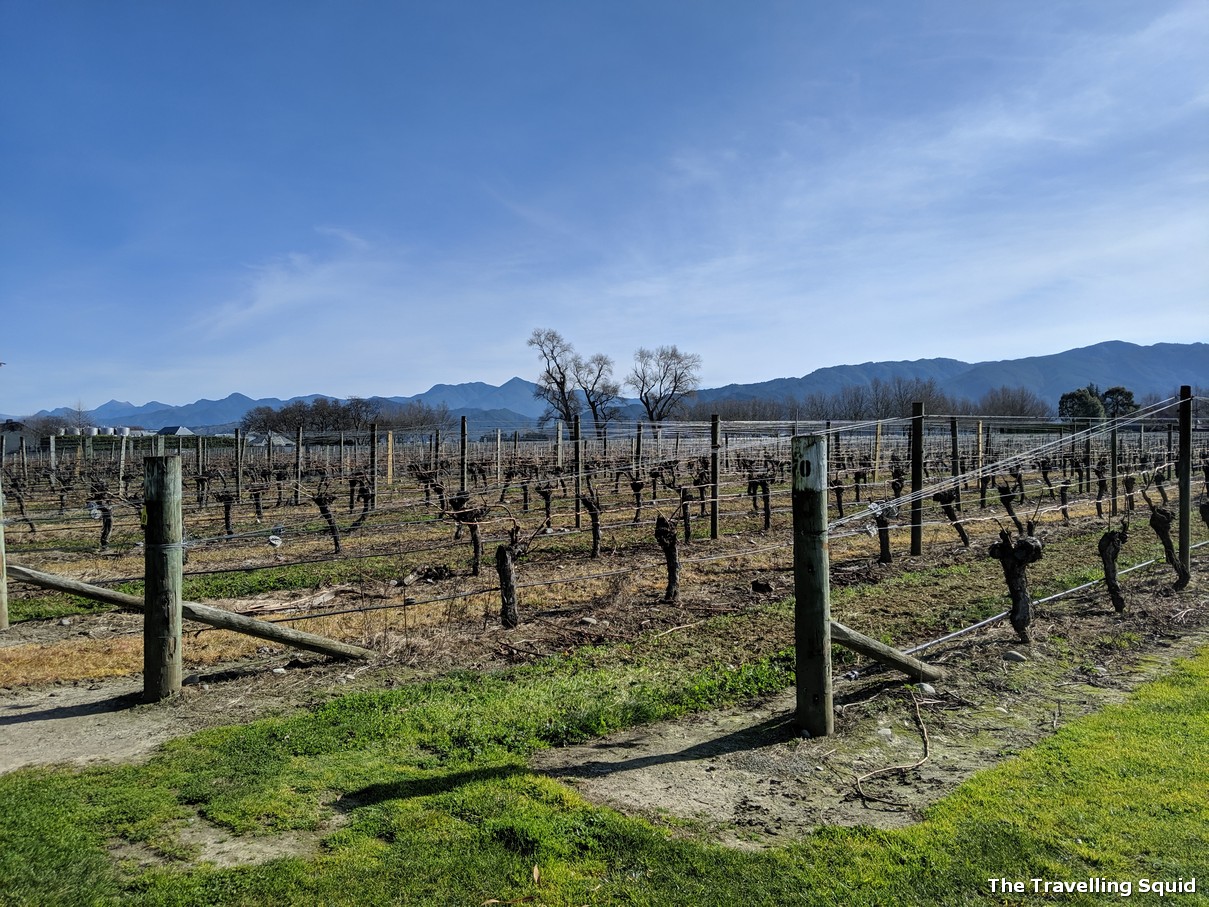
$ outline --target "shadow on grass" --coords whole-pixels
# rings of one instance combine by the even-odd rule
[[[389,801],[435,796],[452,792],[466,785],[502,780],[521,774],[530,774],[530,770],[521,765],[505,764],[461,771],[447,772],[438,771],[423,777],[406,778],[384,783],[372,784],[357,790],[350,791],[339,797],[333,805],[340,812],[348,813],[356,809]]]
[[[600,777],[662,764],[700,760],[786,742],[799,736],[792,713],[772,717],[753,725],[686,748],[677,752],[653,754],[617,761],[602,761],[591,759],[577,766],[561,766],[554,774],[559,777]],[[631,748],[641,745],[632,741],[610,742],[606,740],[590,745],[591,749],[610,755],[621,749]]]

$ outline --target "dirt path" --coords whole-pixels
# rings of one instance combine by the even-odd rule
[[[800,739],[793,725],[794,695],[792,691],[763,702],[628,731],[584,745],[542,752],[532,766],[575,786],[587,799],[741,848],[767,847],[803,836],[822,824],[900,826],[920,820],[922,810],[979,770],[1041,740],[1067,722],[1124,699],[1130,691],[1209,643],[1202,599],[1199,625],[1179,623],[1189,617],[1186,600],[1175,607],[1151,600],[1148,613],[1121,621],[1110,612],[1048,617],[1049,641],[1023,647],[1008,628],[997,628],[925,656],[946,666],[946,678],[927,689],[888,672],[868,680],[836,682],[837,733],[827,738]],[[1104,637],[1073,658],[1066,643],[1072,633],[1086,638],[1090,632]]]

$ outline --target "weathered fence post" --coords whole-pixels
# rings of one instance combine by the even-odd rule
[[[956,480],[962,475],[959,441],[959,427],[957,417],[953,416],[950,423],[951,443],[951,476]],[[960,510],[960,483],[955,480],[954,485],[957,494],[956,507]]]
[[[369,478],[370,510],[376,510],[379,490],[379,447],[378,426],[376,422],[372,422],[369,427],[369,448],[370,474]]]
[[[924,406],[923,402],[913,402],[912,408],[911,465],[911,533],[910,552],[912,556],[922,555],[922,510]]]
[[[574,418],[572,439],[574,447],[573,452],[573,465],[574,475],[573,486],[575,502],[575,529],[579,531],[582,527],[582,511],[581,507],[583,470],[581,423],[580,417],[577,413]]]
[[[794,561],[796,674],[796,724],[801,731],[815,737],[831,735],[834,731],[832,689],[828,538],[827,527],[827,452],[825,438],[814,434],[792,438]]]
[[[9,626],[7,571],[4,530],[4,503],[2,471],[0,471],[0,630],[7,630]],[[0,463],[2,463],[2,449],[0,449]]]
[[[181,511],[182,490],[181,479],[181,457],[148,457],[144,461],[144,493],[147,515],[145,541],[144,701],[156,703],[180,691],[182,680],[182,549],[183,529]]]
[[[301,502],[302,476],[303,470],[303,429],[301,425],[296,428],[293,502],[294,506],[299,506]]]
[[[1119,468],[1118,421],[1114,416],[1110,432],[1110,516],[1115,517],[1118,513],[1118,472]]]
[[[468,485],[468,436],[467,417],[463,415],[460,419],[459,452],[459,491],[463,493],[466,492]]]
[[[1192,425],[1191,416],[1192,391],[1190,385],[1183,385],[1180,390],[1180,400],[1178,412],[1179,432],[1178,465],[1179,509],[1178,556],[1186,574],[1190,573],[1191,506],[1192,492],[1191,432]]]
[[[394,481],[394,434],[393,430],[388,430],[386,434],[386,484],[393,487]]]
[[[713,541],[719,538],[719,516],[720,494],[719,486],[720,476],[720,417],[715,413],[711,418],[710,465],[711,498],[710,509],[710,537]]]
[[[234,471],[235,502],[242,505],[244,454],[245,437],[241,429],[237,427],[234,432],[235,436]]]
[[[873,458],[873,484],[876,489],[880,484],[880,465],[882,446],[882,423],[880,419],[876,423],[875,430],[875,434]]]

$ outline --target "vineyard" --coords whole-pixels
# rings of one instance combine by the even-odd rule
[[[187,621],[183,638],[185,708],[176,704],[180,729],[272,711],[282,690],[297,702],[330,688],[393,685],[458,669],[490,670],[603,647],[649,647],[734,675],[793,646],[794,555],[789,442],[796,435],[818,435],[828,441],[827,525],[833,616],[850,628],[941,665],[960,661],[958,637],[972,630],[1014,652],[1049,643],[1068,597],[1090,614],[1084,633],[1063,617],[1063,645],[1105,648],[1105,639],[1176,634],[1199,625],[1204,609],[1186,567],[1206,537],[1207,433],[1181,424],[1174,399],[1115,421],[1084,425],[929,416],[865,423],[722,423],[610,426],[610,437],[581,437],[577,426],[559,426],[541,440],[489,431],[379,433],[279,436],[257,446],[245,438],[57,438],[22,444],[4,463],[9,629],[0,638],[0,683],[13,697],[51,685],[95,686],[106,678],[137,679],[145,664],[142,600],[147,559],[143,457],[178,458],[181,467],[183,599],[345,646],[344,655]],[[887,679],[884,667],[836,647],[834,667],[838,692]],[[124,609],[22,580],[45,575],[138,597]],[[198,692],[225,685],[251,684],[255,694],[225,701],[242,703],[206,713]],[[1176,596],[1162,612],[1131,594],[1136,569]],[[1178,466],[1182,449],[1192,465],[1183,497]],[[1042,557],[1016,555],[1026,540]]]

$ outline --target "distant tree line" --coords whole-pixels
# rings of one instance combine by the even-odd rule
[[[312,402],[292,401],[277,409],[267,406],[258,406],[248,411],[240,421],[240,427],[245,431],[295,433],[300,428],[305,432],[363,431],[375,423],[381,430],[408,431],[429,431],[449,428],[453,421],[446,404],[432,406],[420,401],[412,401],[402,404],[352,397],[344,401],[320,397]]]
[[[922,402],[926,413],[954,415],[989,415],[1046,418],[1053,416],[1053,407],[1034,392],[1023,387],[1000,387],[989,390],[976,401],[953,396],[943,391],[934,379],[896,377],[886,380],[874,378],[867,384],[848,385],[833,393],[814,393],[799,397],[791,395],[776,399],[698,401],[684,409],[684,418],[702,422],[715,413],[725,420],[740,421],[828,420],[845,421],[877,420],[911,416],[914,402]]]

